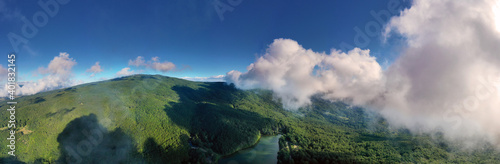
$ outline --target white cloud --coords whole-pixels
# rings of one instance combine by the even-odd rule
[[[369,50],[355,49],[345,53],[333,49],[330,54],[315,52],[309,49],[305,49],[295,41],[288,39],[276,39],[269,47],[264,55],[258,59],[247,68],[248,72],[243,73],[236,71],[229,72],[226,77],[226,81],[235,83],[236,86],[247,89],[257,88],[261,88],[273,90],[277,96],[281,98],[284,106],[290,109],[296,109],[310,103],[310,97],[315,94],[322,93],[327,98],[345,99],[349,98],[354,104],[360,104],[378,93],[378,90],[373,90],[373,88],[378,87],[382,78],[382,71],[380,66],[376,61],[374,57],[369,56]]]
[[[103,69],[102,71],[100,64],[99,66],[99,62],[97,62],[92,66],[90,66],[92,67],[88,69],[85,71],[91,73],[90,77],[91,75],[91,77],[96,76],[94,75],[103,71]]]
[[[189,81],[194,81],[211,82],[222,82],[226,81],[224,79],[225,75],[215,75],[217,76],[203,77],[182,77],[182,79],[191,80]]]
[[[131,66],[137,66],[135,67],[145,66],[146,64],[144,58],[145,57],[139,56],[134,60],[129,60],[128,64]]]
[[[494,20],[497,31],[500,32],[500,1],[497,1],[496,6],[495,4],[492,8],[494,13],[495,20]]]
[[[498,87],[500,74],[500,34],[496,29],[494,11],[490,8],[495,4],[499,4],[499,0],[469,1],[459,1],[447,0],[443,1],[415,0],[411,8],[403,11],[401,16],[392,18],[387,27],[387,31],[399,34],[407,38],[409,47],[405,51],[386,72],[387,81],[385,95],[385,99],[378,101],[379,108],[386,109],[383,113],[391,121],[397,124],[403,124],[415,131],[422,131],[422,129],[443,129],[449,137],[472,139],[476,136],[480,136],[498,144],[500,137],[500,122],[496,117],[500,115],[500,97],[495,87]]]
[[[169,62],[153,62],[148,66],[151,68],[158,71],[163,72],[167,72],[172,70],[176,67],[175,66],[173,63]]]
[[[54,59],[50,61],[48,67],[40,67],[37,72],[43,76],[40,80],[32,81],[22,82],[22,87],[17,84],[16,95],[29,95],[44,91],[47,91],[60,88],[72,86],[76,83],[71,79],[73,75],[72,72],[72,68],[77,64],[75,60],[69,57],[69,54],[65,53],[60,53],[59,56],[54,57]],[[0,94],[3,97],[8,95],[6,90],[7,84],[4,84],[4,87]]]
[[[171,62],[166,61],[164,62],[160,62],[159,57],[152,57],[151,60],[146,62],[142,56],[138,56],[135,60],[129,60],[129,63],[127,63],[131,66],[140,67],[144,66],[144,67],[152,69],[157,71],[164,72],[164,73],[170,71],[174,70],[177,67]]]
[[[294,109],[308,104],[311,95],[318,94],[329,100],[342,100],[379,111],[393,126],[404,126],[417,133],[441,130],[448,138],[470,141],[471,145],[478,140],[487,140],[500,146],[500,122],[498,118],[500,114],[500,55],[500,34],[495,23],[497,17],[491,7],[500,2],[498,0],[468,1],[443,0],[439,1],[427,0],[414,0],[412,7],[403,11],[400,16],[391,18],[386,30],[386,37],[391,34],[402,35],[407,41],[407,47],[396,61],[384,71],[367,50],[355,49],[345,53],[334,50],[329,54],[320,53],[305,49],[292,40],[278,39],[271,44],[265,54],[247,68],[247,72],[232,71],[227,73],[226,80],[242,88],[263,88],[273,90],[287,108]]]
[[[126,67],[122,69],[115,74],[118,76],[126,76],[131,75],[135,73],[136,72],[132,70],[132,72],[129,67]]]
[[[39,73],[44,74],[55,74],[63,76],[69,76],[67,75],[71,74],[71,70],[74,65],[76,65],[76,62],[71,58],[70,58],[68,53],[63,52],[59,54],[59,56],[54,57],[54,58],[49,64],[47,68],[42,67],[40,68],[39,69]]]

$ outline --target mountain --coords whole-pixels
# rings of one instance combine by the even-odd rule
[[[438,133],[432,135],[426,134],[414,135],[404,129],[391,128],[385,121],[376,114],[357,107],[352,107],[341,102],[329,102],[314,96],[312,105],[297,111],[283,110],[281,103],[273,97],[272,92],[264,90],[241,90],[225,83],[217,82],[195,82],[157,75],[135,75],[105,81],[97,82],[17,98],[16,158],[11,158],[5,153],[0,155],[2,162],[53,163],[215,163],[219,158],[255,144],[261,136],[282,134],[278,155],[279,163],[376,163],[479,162],[490,163],[500,160],[500,155],[493,146],[486,144],[482,150],[462,151],[459,146],[443,139]],[[7,121],[2,121],[0,135],[8,137]],[[0,116],[3,120],[8,120],[9,112],[3,111]],[[2,109],[7,109],[6,101],[0,103]],[[8,145],[8,140],[2,139],[0,145]],[[9,147],[1,146],[1,152],[7,152]]]

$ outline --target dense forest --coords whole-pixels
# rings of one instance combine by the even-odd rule
[[[279,142],[278,163],[468,163],[493,163],[500,160],[500,154],[493,146],[486,144],[480,149],[461,149],[460,145],[448,142],[439,134],[412,134],[408,130],[389,126],[384,119],[369,111],[340,102],[332,102],[313,97],[313,104],[295,111],[284,110],[278,99],[274,98],[272,92],[264,90],[240,90],[229,84],[218,82],[195,82],[157,75],[135,75],[56,90],[18,98],[16,138],[16,158],[11,158],[5,153],[0,156],[3,162],[34,163],[69,163],[73,162],[88,163],[213,163],[222,157],[255,144],[261,136],[283,134]],[[7,122],[2,122],[0,136],[8,136]],[[9,116],[7,112],[1,112],[0,117],[5,120]],[[6,102],[0,102],[2,109],[7,107]],[[7,153],[7,147],[1,146],[0,150]],[[7,140],[0,140],[0,144],[7,145]]]

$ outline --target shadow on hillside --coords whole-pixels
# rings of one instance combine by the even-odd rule
[[[90,115],[77,118],[67,124],[66,128],[58,135],[57,140],[59,143],[59,147],[61,155],[57,163],[133,163],[140,162],[140,154],[137,152],[135,143],[131,137],[123,132],[119,127],[113,131],[109,131],[101,125],[98,122],[96,115],[90,113]]]
[[[71,109],[65,108],[61,109],[56,112],[51,112],[46,114],[45,116],[48,117],[52,117],[56,115],[58,115],[62,116],[67,114],[72,111],[76,109],[76,107],[72,107]]]
[[[57,139],[61,155],[57,162],[58,163],[101,163],[105,164],[110,163],[165,163],[170,161],[166,157],[167,152],[161,145],[155,142],[153,138],[148,138],[144,143],[143,152],[139,153],[133,139],[119,128],[112,131],[109,131],[101,125],[98,122],[96,115],[90,113],[90,115],[77,118],[67,124],[66,128],[58,135]],[[37,159],[34,163],[42,163],[51,162],[44,159]],[[184,136],[187,140],[188,136]]]
[[[41,97],[37,97],[31,101],[33,102],[31,103],[35,104],[40,103],[46,101],[44,98]]]
[[[165,112],[170,119],[178,125],[184,127],[189,130],[192,138],[194,147],[200,147],[209,148],[220,154],[227,154],[232,153],[236,150],[253,144],[259,134],[276,134],[270,130],[263,129],[277,129],[277,124],[274,120],[264,117],[256,112],[238,109],[236,102],[245,98],[245,92],[237,89],[232,85],[227,85],[224,83],[204,83],[203,87],[196,89],[184,86],[175,86],[171,88],[180,96],[180,103],[173,103],[165,106]]]
[[[198,103],[203,102],[216,103],[220,104],[225,103],[233,103],[243,96],[243,92],[240,91],[233,86],[235,85],[227,85],[221,82],[215,83],[204,83],[201,87],[196,90],[192,88],[184,86],[173,86],[172,88],[178,95],[180,99],[180,103],[170,103],[169,105],[165,105],[165,111],[170,119],[174,121],[178,125],[186,129],[190,130],[191,124],[189,121],[194,115],[196,111],[195,109],[200,108]]]
[[[187,99],[195,101],[206,101],[214,103],[231,103],[241,99],[244,97],[244,91],[239,90],[232,84],[227,84],[223,82],[214,82],[210,83],[206,83],[202,84],[200,88],[196,90],[188,87],[180,86],[174,86],[172,89],[177,92],[182,100],[186,100]]]
[[[9,157],[7,158],[0,158],[0,163],[11,164],[27,164],[24,162],[22,162],[18,160],[14,157]]]
[[[144,148],[143,155],[146,160],[150,163],[164,163],[168,162],[167,155],[168,157],[168,155],[164,148],[160,145],[152,138],[148,138],[145,142],[144,144]]]

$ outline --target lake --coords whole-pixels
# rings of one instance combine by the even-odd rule
[[[219,164],[277,164],[277,156],[279,149],[279,139],[282,135],[277,135],[275,136],[265,136],[261,138],[257,144],[249,148],[238,151],[238,152],[227,157],[224,157],[219,160]]]

